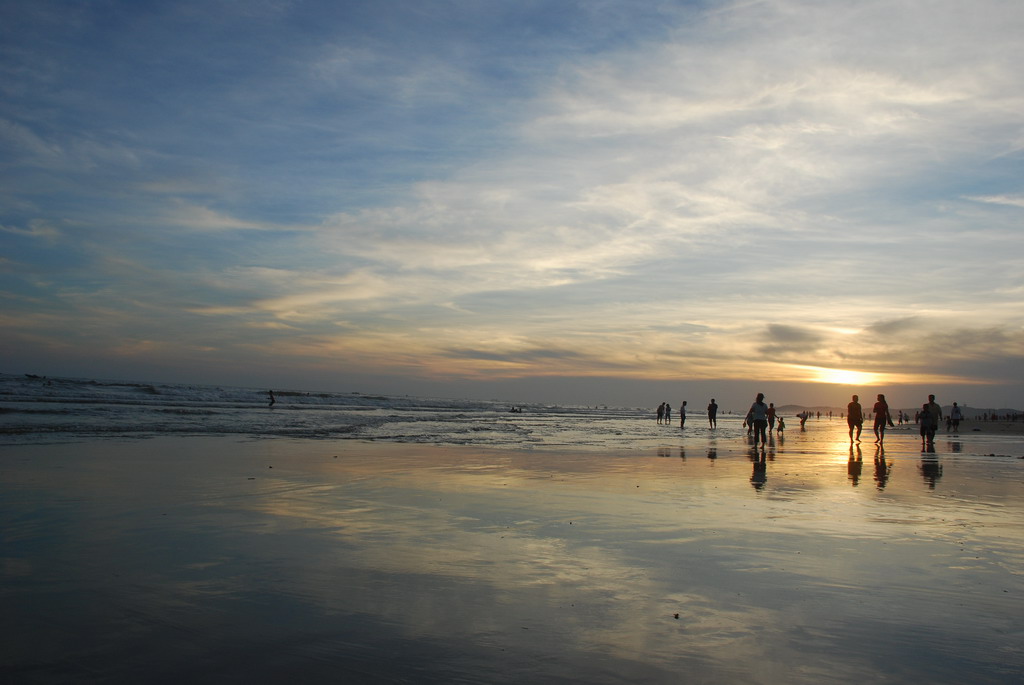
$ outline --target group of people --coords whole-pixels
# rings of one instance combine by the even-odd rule
[[[753,436],[754,446],[767,444],[768,436],[777,429],[780,434],[784,431],[784,420],[777,413],[774,403],[765,403],[764,393],[758,393],[744,420],[744,425]],[[929,395],[928,400],[917,415],[923,446],[931,446],[943,415],[942,407],[935,402],[935,395]],[[886,428],[895,426],[884,394],[879,393],[872,408],[874,420],[873,430],[876,444],[883,444]],[[860,441],[864,420],[864,414],[858,395],[853,395],[846,412],[851,444]],[[954,401],[946,427],[956,431],[963,416],[962,409]],[[671,423],[671,405],[663,403],[657,409],[657,423]],[[710,428],[717,428],[717,403],[713,398],[706,409]],[[683,401],[679,410],[681,428],[685,427],[687,402]],[[802,428],[810,414],[806,411],[799,415]]]
[[[942,406],[935,402],[935,395],[929,395],[927,403],[923,404],[916,417],[919,427],[923,447],[933,446],[935,434],[943,418]],[[895,427],[884,394],[878,394],[876,402],[873,407],[875,443],[883,444],[886,427]],[[847,419],[851,443],[860,441],[863,423],[863,414],[858,395],[854,395],[847,407]],[[963,416],[961,408],[954,402],[947,423],[947,428],[958,429]]]
[[[744,425],[748,430],[748,435],[753,435],[753,442],[755,449],[760,442],[762,447],[766,445],[771,432],[776,431],[776,421],[778,421],[778,431],[781,436],[785,428],[784,420],[778,416],[774,403],[764,403],[765,397],[763,393],[758,393],[744,420]]]
[[[874,443],[883,444],[886,427],[895,427],[884,394],[878,394],[872,410],[874,417],[874,424],[873,431],[876,438]],[[853,395],[851,401],[847,406],[847,420],[851,443],[860,441],[863,424],[863,412],[858,395]]]
[[[671,405],[666,402],[662,402],[657,409],[656,413],[658,424],[669,424],[671,421],[671,414],[672,410]],[[707,408],[707,414],[710,428],[717,428],[717,416],[718,406],[715,399],[712,398]],[[687,401],[683,400],[679,408],[680,429],[685,429]]]

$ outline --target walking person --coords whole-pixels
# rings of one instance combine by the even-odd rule
[[[950,413],[951,427],[954,432],[958,431],[960,422],[963,418],[963,413],[957,402],[953,402],[953,404]]]
[[[873,431],[876,437],[875,443],[879,444],[883,444],[886,426],[892,424],[888,406],[884,394],[878,394],[876,402],[873,407],[874,419],[874,424]]]
[[[928,403],[924,406],[927,410],[927,417],[930,429],[927,433],[927,441],[929,445],[933,444],[935,434],[943,417],[941,406],[935,402],[935,395],[928,395]],[[925,423],[925,417],[922,413],[922,427]]]
[[[852,401],[848,404],[847,411],[847,419],[849,428],[850,442],[854,443],[854,433],[856,430],[856,441],[860,443],[860,438],[862,430],[863,418],[862,409],[860,404],[858,395],[852,395]]]
[[[920,434],[922,438],[922,450],[933,444],[935,432],[938,424],[938,417],[934,417],[934,423],[930,410],[930,405],[925,403],[919,413]]]
[[[764,401],[764,393],[757,393],[755,402],[752,404],[748,413],[748,421],[753,430],[755,449],[760,439],[763,448],[767,444],[768,406]]]

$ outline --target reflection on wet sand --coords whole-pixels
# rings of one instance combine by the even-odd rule
[[[886,462],[884,447],[880,443],[876,448],[876,452],[874,458],[874,467],[875,465],[874,478],[878,490],[884,490],[890,474],[891,465]]]
[[[920,467],[921,473],[930,490],[934,490],[937,482],[942,476],[943,469],[938,457],[931,451],[922,452]]]
[[[759,454],[756,449],[751,451],[751,459],[753,463],[753,472],[751,476],[750,481],[754,488],[761,491],[765,486],[767,482],[767,459],[765,451],[762,450]]]
[[[655,450],[614,455],[436,448],[408,445],[160,440],[31,450],[9,464],[0,488],[5,539],[3,574],[10,641],[0,675],[12,682],[72,681],[103,672],[111,682],[141,682],[157,663],[168,681],[195,679],[197,664],[225,681],[257,680],[419,682],[754,682],[758,683],[1011,682],[1024,670],[1018,626],[1024,611],[1024,505],[1020,496],[1022,460],[980,457],[1023,447],[979,448],[966,439],[921,454],[915,434],[893,430],[873,453],[875,488],[849,488],[862,478],[863,456],[837,421],[755,449],[744,435],[684,438]]]
[[[850,445],[849,452],[849,458],[847,468],[848,477],[852,486],[856,487],[859,483],[862,472],[863,464],[863,459],[860,444]]]

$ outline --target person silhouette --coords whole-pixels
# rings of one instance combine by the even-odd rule
[[[848,404],[847,411],[847,419],[849,428],[850,442],[854,442],[854,433],[856,430],[856,441],[859,442],[862,430],[863,418],[862,409],[860,404],[858,395],[852,395],[852,401]]]
[[[951,427],[954,432],[958,431],[960,422],[963,418],[963,413],[957,402],[953,402],[950,412]]]
[[[933,415],[929,404],[925,403],[919,413],[919,418],[920,434],[922,438],[922,449],[933,444],[934,440],[934,436],[938,426],[938,417]]]
[[[755,448],[760,438],[763,448],[767,443],[768,405],[764,403],[764,393],[757,393],[755,402],[752,404],[748,413],[748,423],[753,429]]]
[[[718,404],[717,406],[716,401],[713,397],[710,403],[707,408],[709,424],[709,428],[717,428],[717,418]]]
[[[873,407],[874,419],[873,431],[876,438],[875,442],[881,444],[884,440],[884,436],[887,424],[892,423],[887,403],[884,394],[878,394],[876,402]]]

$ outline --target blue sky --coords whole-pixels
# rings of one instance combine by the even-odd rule
[[[5,372],[610,404],[705,403],[710,396],[742,406],[759,389],[782,402],[842,404],[850,392],[883,393],[909,407],[929,391],[976,406],[1020,406],[1024,387],[1024,154],[1024,3],[995,1],[763,2],[376,1],[0,2],[0,292]]]

